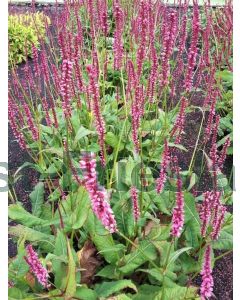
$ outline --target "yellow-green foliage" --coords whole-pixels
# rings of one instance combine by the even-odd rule
[[[9,58],[9,65],[11,66],[22,62],[26,60],[26,55],[31,57],[32,53],[32,47],[33,43],[37,48],[39,45],[39,38],[44,37],[45,33],[45,21],[49,25],[51,20],[47,16],[42,13],[36,12],[38,13],[30,13],[15,15],[10,15],[8,18],[8,30],[9,52],[8,56]]]

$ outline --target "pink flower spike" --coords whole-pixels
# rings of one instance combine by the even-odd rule
[[[220,155],[218,162],[218,167],[221,169],[222,168],[225,161],[227,155],[227,151],[231,144],[231,141],[229,137],[228,137],[225,142],[223,146],[223,148]]]
[[[226,207],[222,206],[221,204],[218,208],[218,214],[216,220],[213,225],[213,230],[211,234],[211,238],[214,240],[217,240],[219,238],[220,234],[221,227],[224,221],[224,217],[226,212]]]
[[[106,164],[105,151],[104,152],[105,135],[105,123],[101,113],[101,109],[100,96],[99,88],[97,80],[98,77],[96,68],[92,65],[88,65],[87,67],[87,71],[89,76],[89,85],[88,90],[89,88],[89,94],[91,97],[91,109],[92,109],[95,120],[95,124],[98,135],[98,140],[100,148],[100,153],[101,163],[104,168]]]
[[[200,212],[200,218],[202,222],[201,230],[201,234],[204,238],[206,235],[207,229],[210,221],[211,215],[211,209],[213,202],[213,193],[208,191],[203,194],[204,196],[204,200],[202,204],[202,206]]]
[[[182,181],[178,172],[177,184],[176,203],[176,205],[173,211],[172,222],[171,234],[176,237],[180,237],[181,233],[184,223],[184,196],[182,190]]]
[[[115,219],[114,214],[112,210],[108,201],[108,195],[106,190],[102,187],[98,185],[96,167],[96,161],[95,154],[91,153],[84,153],[80,162],[80,169],[83,171],[84,181],[83,183],[87,191],[88,191],[92,206],[92,209],[96,216],[110,233],[113,233],[117,231],[117,228]]]
[[[25,258],[24,256],[25,260],[26,261],[30,268],[31,273],[33,273],[36,277],[39,283],[45,288],[49,288],[50,286],[48,283],[48,278],[49,276],[47,271],[46,268],[44,268],[38,257],[38,255],[34,250],[31,244],[26,247],[27,256]]]
[[[71,109],[71,103],[70,103],[72,95],[71,81],[73,68],[73,63],[70,61],[66,59],[64,59],[62,65],[62,77],[60,83],[60,92],[62,97],[63,103],[63,107],[64,115],[66,119],[70,118],[72,114]]]
[[[157,193],[161,193],[164,187],[164,185],[167,179],[167,169],[169,165],[170,161],[170,158],[168,145],[166,140],[165,139],[164,148],[164,149],[162,157],[162,162],[160,168],[160,173],[159,177],[156,181],[156,187]]]
[[[140,215],[138,199],[138,192],[135,186],[132,186],[130,191],[131,195],[132,202],[133,208],[133,214],[135,222],[139,219]]]
[[[212,295],[213,288],[214,284],[212,275],[211,260],[211,247],[212,246],[208,245],[205,252],[203,266],[202,264],[202,269],[201,273],[202,277],[202,282],[200,290],[201,298],[201,300],[205,300],[211,297]]]

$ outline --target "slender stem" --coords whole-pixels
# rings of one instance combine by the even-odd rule
[[[192,169],[196,153],[200,137],[203,125],[204,119],[204,113],[200,107],[198,107],[199,109],[202,113],[203,114],[199,130],[197,138],[194,149],[190,163],[188,171],[189,171],[190,174],[192,171]]]

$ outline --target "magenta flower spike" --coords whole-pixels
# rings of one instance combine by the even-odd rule
[[[211,234],[211,238],[214,240],[217,240],[219,238],[220,234],[221,227],[224,221],[224,217],[226,212],[226,207],[222,206],[224,205],[219,205],[217,208],[216,214],[216,218],[215,218],[213,226],[213,230]]]
[[[88,191],[92,206],[93,211],[98,219],[99,219],[106,229],[111,233],[117,232],[117,228],[115,219],[114,214],[112,210],[108,201],[108,195],[106,190],[102,187],[98,185],[97,175],[96,168],[96,161],[95,154],[91,153],[84,153],[80,162],[80,167],[83,172],[84,179],[83,183],[87,191]]]
[[[95,118],[95,124],[98,135],[98,139],[100,148],[100,153],[101,163],[105,168],[106,162],[105,153],[104,149],[105,133],[105,123],[101,113],[99,88],[97,81],[97,72],[96,68],[92,65],[88,65],[87,67],[87,71],[89,76],[89,93],[92,99],[91,103],[91,107]]]
[[[139,206],[138,197],[138,192],[135,186],[132,186],[130,191],[131,195],[133,210],[133,214],[135,222],[137,222],[140,216]]]
[[[205,300],[209,299],[212,295],[214,283],[213,281],[211,263],[211,247],[209,244],[206,248],[205,252],[204,259],[201,272],[202,278],[202,282],[200,290],[201,298],[201,300]]]
[[[72,114],[71,109],[71,103],[70,103],[72,95],[71,80],[72,76],[73,64],[72,62],[66,59],[64,59],[62,65],[62,75],[60,83],[60,92],[62,97],[63,103],[63,107],[64,115],[66,119],[70,118]]]
[[[198,38],[200,29],[200,23],[199,10],[198,3],[194,1],[193,10],[192,30],[192,39],[188,55],[188,62],[186,74],[185,79],[185,87],[187,91],[191,90],[193,84],[193,80],[194,68],[196,64],[197,54],[198,56],[198,50],[197,46],[198,42]]]
[[[46,268],[44,268],[38,257],[38,255],[34,250],[31,244],[26,247],[27,256],[25,257],[25,261],[26,261],[30,268],[31,273],[33,273],[36,277],[38,281],[44,288],[48,288],[50,286],[48,283],[48,278],[49,276],[47,271]]]
[[[118,0],[115,0],[113,4],[113,12],[115,20],[116,27],[114,33],[114,42],[113,46],[114,56],[114,69],[116,70],[120,70],[122,66],[123,54],[124,53],[122,37],[124,26],[124,13],[120,5]]]
[[[184,223],[184,196],[182,190],[182,181],[179,174],[179,169],[178,172],[177,184],[176,201],[176,205],[173,211],[172,219],[172,223],[171,234],[175,237],[180,237],[181,233]]]
[[[200,218],[202,223],[201,228],[201,234],[204,238],[206,235],[207,229],[209,225],[211,217],[211,211],[213,204],[214,200],[213,199],[213,193],[208,191],[204,193],[204,198],[200,213]]]
[[[167,179],[167,169],[169,165],[170,161],[170,159],[169,148],[166,140],[165,139],[164,148],[164,149],[162,157],[162,162],[160,168],[160,173],[159,177],[156,181],[156,187],[157,193],[161,193],[163,190],[165,183]]]

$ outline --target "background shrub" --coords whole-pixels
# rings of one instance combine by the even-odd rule
[[[10,66],[21,63],[21,62],[26,61],[27,56],[31,57],[32,53],[32,45],[39,48],[39,39],[45,36],[45,24],[50,24],[50,19],[42,13],[36,12],[38,13],[29,13],[16,15],[12,15],[8,17],[8,29],[9,51],[9,64]]]

